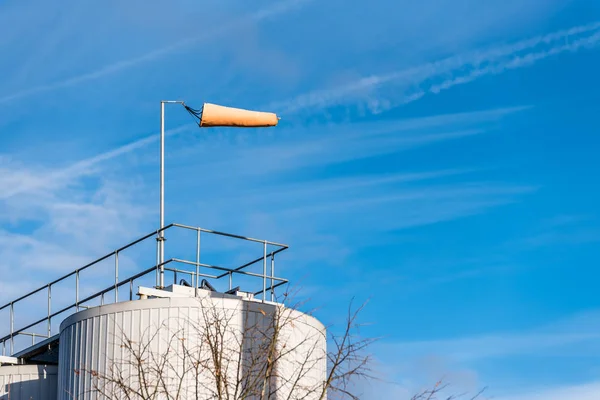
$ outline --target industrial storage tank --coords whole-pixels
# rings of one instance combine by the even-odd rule
[[[265,391],[270,399],[316,399],[321,397],[327,368],[325,327],[311,316],[273,302],[259,301],[244,293],[228,294],[173,285],[170,292],[152,289],[158,297],[118,303],[91,308],[72,315],[63,321],[60,328],[58,399],[137,398],[163,397],[165,392],[180,399],[214,398],[220,394],[224,398],[261,398]]]
[[[0,367],[0,399],[5,400],[17,399],[38,400],[52,400],[56,399],[57,382],[57,366],[33,365],[11,365]]]

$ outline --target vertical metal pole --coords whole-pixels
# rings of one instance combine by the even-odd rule
[[[76,307],[76,311],[79,311],[79,270],[76,270],[76,301],[75,303]]]
[[[200,254],[201,232],[200,228],[197,228],[197,236],[196,267],[196,274],[194,288],[195,286],[195,297],[198,297],[199,277],[199,272]]]
[[[274,253],[272,253],[271,256],[271,301],[274,301],[275,294],[274,293],[274,281],[273,277],[275,276],[275,268],[274,257]]]
[[[164,109],[165,105],[164,101],[161,101],[160,131],[160,228],[161,230],[159,234],[159,253],[160,275],[160,287],[163,288],[164,286],[164,232],[161,228],[164,228],[164,149],[165,145],[164,118]]]
[[[131,301],[133,298],[133,279],[130,279],[130,289],[129,300]]]
[[[14,329],[14,303],[10,303],[10,327],[11,337],[10,352],[11,357],[14,351],[14,335],[13,337]]]
[[[50,318],[51,312],[51,300],[52,296],[51,291],[51,285],[48,285],[48,322],[47,326],[48,332],[48,337],[52,336],[51,335],[51,316]]]
[[[266,301],[266,290],[267,270],[267,243],[268,242],[264,241],[263,250],[263,302]]]
[[[156,256],[156,276],[155,283],[157,288],[161,287],[160,286],[160,279],[159,281],[160,274],[160,233],[157,232],[157,236],[156,241],[157,239]]]
[[[115,252],[115,303],[119,302],[118,301],[118,289],[119,277],[118,279],[119,273],[119,257],[118,252]]]
[[[232,288],[232,272],[229,272],[229,290],[233,289]]]

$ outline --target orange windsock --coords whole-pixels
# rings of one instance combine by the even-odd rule
[[[221,126],[240,127],[269,127],[277,125],[279,119],[276,114],[267,112],[260,112],[228,107],[205,103],[203,107],[201,119],[199,123],[201,127],[217,127]]]

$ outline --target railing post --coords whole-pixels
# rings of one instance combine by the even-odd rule
[[[275,294],[274,293],[274,282],[275,270],[274,253],[271,253],[271,301],[274,301]]]
[[[198,295],[199,279],[199,272],[200,254],[201,232],[200,228],[197,228],[197,239],[196,260],[196,268],[195,285],[194,283],[195,291],[195,297],[199,296]]]
[[[233,286],[232,283],[232,273],[230,270],[229,275],[229,290],[231,290]]]
[[[119,302],[118,301],[118,288],[119,278],[118,280],[119,272],[119,257],[118,251],[115,251],[115,303]]]
[[[14,335],[13,337],[14,329],[14,303],[11,302],[10,307],[10,329],[11,335],[10,354],[12,357],[12,355],[14,351]]]
[[[76,311],[79,311],[79,270],[76,270],[76,300],[75,304],[76,308]]]
[[[161,258],[160,267],[160,286],[162,290],[164,287],[164,277],[165,273],[164,260],[164,237],[161,237],[161,245],[160,260]]]
[[[48,337],[52,336],[51,335],[51,300],[52,296],[51,291],[51,286],[49,283],[48,285],[48,328],[47,326],[48,332]]]
[[[157,245],[156,264],[156,288],[160,287],[160,236],[157,236]]]
[[[130,279],[130,292],[129,299],[130,301],[133,300],[133,279]]]
[[[164,230],[161,230],[158,240],[159,240],[159,254],[160,274],[160,278],[159,276],[160,284],[160,288],[164,290],[164,286],[165,282],[164,281],[165,269],[164,262],[165,264],[164,257],[164,247],[165,243]]]
[[[267,241],[265,240],[263,244],[263,302],[267,301],[266,300],[266,291],[267,271]]]

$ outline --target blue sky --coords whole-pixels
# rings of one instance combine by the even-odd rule
[[[176,107],[167,108],[167,220],[286,242],[292,247],[277,265],[281,274],[301,284],[322,321],[336,323],[352,296],[370,301],[363,318],[371,323],[368,334],[385,337],[373,348],[378,373],[388,382],[364,386],[366,399],[406,395],[444,376],[458,392],[489,385],[489,394],[503,400],[556,399],[586,400],[600,398],[600,303],[597,293],[600,229],[597,149],[600,48],[600,3],[589,0],[439,0],[355,3],[334,0],[256,1],[229,0],[216,2],[178,1],[63,2],[61,8],[40,1],[0,3],[0,171],[0,303],[10,299],[157,227],[158,112],[160,99],[183,99],[196,108],[204,102],[277,111],[283,119],[277,128],[261,130],[196,130],[185,111]]]

